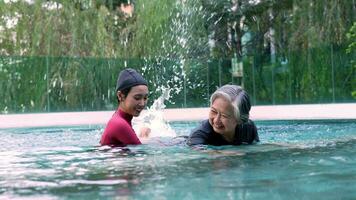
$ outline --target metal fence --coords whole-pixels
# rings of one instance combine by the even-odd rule
[[[116,108],[115,88],[116,80],[119,71],[126,67],[134,68],[143,73],[149,83],[150,95],[149,105],[161,95],[162,87],[171,88],[171,99],[165,103],[170,108],[205,107],[209,105],[209,98],[216,88],[222,85],[232,83],[242,85],[248,92],[254,105],[296,104],[311,103],[327,103],[356,102],[354,94],[356,90],[355,68],[352,64],[352,55],[345,54],[343,48],[328,48],[312,49],[307,52],[294,52],[287,55],[277,55],[273,62],[262,55],[257,55],[245,57],[241,60],[231,59],[198,59],[180,60],[157,58],[152,60],[142,59],[127,59],[60,57],[35,57],[13,56],[0,56],[0,113],[78,111],[111,110]],[[235,70],[241,70],[243,66],[242,78]]]

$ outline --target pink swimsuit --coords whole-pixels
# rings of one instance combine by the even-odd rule
[[[113,115],[111,119],[109,121],[107,125],[101,138],[100,144],[102,145],[119,146],[134,145],[141,144],[140,140],[139,139],[135,133],[132,127],[131,121],[133,117],[133,116],[126,113],[119,109],[113,114]]]

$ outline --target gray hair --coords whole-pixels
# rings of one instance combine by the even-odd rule
[[[248,93],[239,86],[235,85],[224,85],[216,90],[212,95],[210,99],[210,104],[212,104],[217,98],[222,97],[227,100],[231,103],[234,109],[234,113],[237,119],[241,119],[242,122],[247,122],[249,118],[249,112],[251,108],[250,98],[249,97]]]

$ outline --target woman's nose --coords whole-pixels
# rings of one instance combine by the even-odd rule
[[[141,99],[140,101],[139,99],[139,105],[141,106],[145,106],[147,101],[145,99]]]
[[[221,114],[219,113],[215,116],[214,121],[216,123],[220,123],[221,121]]]

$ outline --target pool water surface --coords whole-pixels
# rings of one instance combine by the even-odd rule
[[[154,138],[150,144],[120,148],[99,147],[99,142],[104,126],[57,127],[18,129],[0,129],[0,199],[142,199],[310,199],[356,199],[355,185],[356,175],[356,120],[312,120],[310,121],[256,121],[261,142],[255,145],[231,146],[218,147],[208,146],[193,148],[186,146],[182,137],[175,138],[169,137]],[[175,122],[170,124],[178,136],[186,136],[199,122]]]

